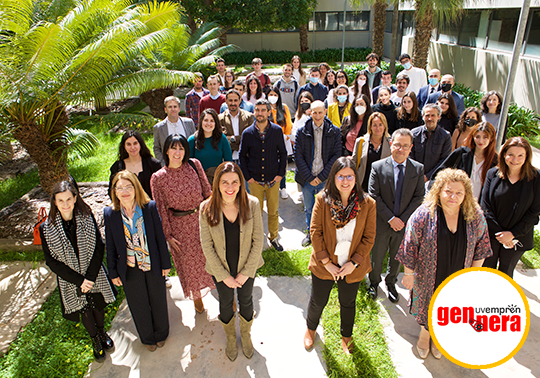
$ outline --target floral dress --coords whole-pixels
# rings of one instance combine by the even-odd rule
[[[168,242],[172,237],[180,243],[180,252],[170,248],[174,263],[185,297],[193,300],[200,299],[215,287],[211,277],[205,270],[206,261],[201,247],[199,227],[199,216],[198,212],[179,217],[174,215],[170,209],[181,211],[187,211],[199,207],[200,203],[211,194],[211,189],[201,164],[197,159],[191,159],[197,168],[197,173],[187,161],[178,168],[164,167],[153,175],[151,181],[151,188],[160,215],[162,219],[163,231]]]

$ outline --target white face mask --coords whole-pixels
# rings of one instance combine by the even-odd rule
[[[366,81],[367,80],[359,79],[358,78],[357,82],[361,88],[363,85],[365,85]]]
[[[269,95],[271,96],[268,96],[268,101],[272,104],[276,104],[278,100],[278,96],[273,95]]]
[[[360,105],[355,107],[355,110],[358,115],[360,115],[364,114],[367,108],[365,107],[367,106],[362,106]]]

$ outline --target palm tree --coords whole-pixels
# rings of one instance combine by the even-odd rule
[[[68,176],[66,160],[70,144],[66,106],[89,103],[98,108],[105,106],[107,101],[136,95],[157,87],[176,86],[186,83],[192,74],[163,68],[141,69],[132,63],[138,57],[148,55],[171,37],[171,27],[179,21],[180,15],[178,5],[167,2],[155,2],[133,5],[127,0],[101,0],[85,1],[59,0],[50,3],[62,10],[62,4],[67,10],[53,17],[42,17],[43,0],[0,0],[0,61],[0,129],[17,139],[37,164],[43,188],[50,192],[54,183]]]
[[[384,53],[384,39],[385,35],[386,15],[386,10],[388,6],[387,1],[376,0],[373,6],[374,12],[374,23],[372,47],[372,51],[378,55],[379,57],[383,57]]]
[[[414,66],[426,69],[431,37],[435,22],[439,22],[444,19],[450,21],[456,20],[461,14],[465,0],[415,0],[415,33],[413,49],[413,62]]]

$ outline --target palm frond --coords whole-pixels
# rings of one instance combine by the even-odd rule
[[[32,0],[0,0],[0,30],[5,31],[10,31],[19,34],[25,33],[31,27],[32,14],[34,10],[34,5]]]
[[[67,128],[62,135],[62,141],[66,144],[68,153],[68,160],[72,161],[76,159],[81,159],[93,155],[94,151],[100,146],[100,143],[96,136],[90,132],[85,130],[72,128]]]

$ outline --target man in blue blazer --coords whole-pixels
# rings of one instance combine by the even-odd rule
[[[430,95],[441,90],[439,82],[441,78],[440,70],[436,69],[432,69],[429,73],[428,81],[428,85],[424,86],[419,90],[417,98],[418,104],[419,109],[421,110],[425,104],[429,96]]]
[[[444,93],[450,92],[453,98],[457,108],[458,114],[458,118],[465,111],[464,96],[453,91],[452,89],[455,83],[454,77],[449,74],[442,76],[441,85],[441,91],[431,94],[427,99],[426,103],[436,103],[441,94]]]

